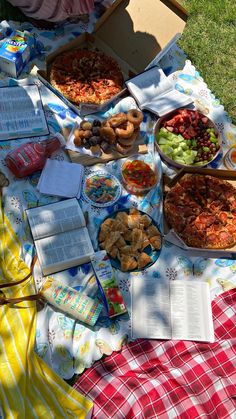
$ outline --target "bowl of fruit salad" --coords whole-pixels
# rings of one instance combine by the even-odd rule
[[[220,134],[214,123],[205,115],[196,110],[180,108],[160,118],[156,123],[155,130],[156,145],[159,153],[166,162],[175,167],[180,168],[188,166],[192,167],[205,166],[212,162],[219,154],[221,147],[221,139]]]

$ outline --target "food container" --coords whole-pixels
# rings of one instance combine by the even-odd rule
[[[195,247],[187,245],[179,235],[168,223],[165,216],[164,216],[164,234],[165,240],[185,250],[191,250],[192,255],[198,256],[219,258],[220,257],[224,258],[229,257],[234,259],[236,252],[236,244],[232,247],[220,248],[203,248]],[[190,174],[207,175],[227,181],[233,185],[236,189],[236,171],[234,170],[211,169],[207,168],[192,167],[190,168],[185,167],[179,170],[175,176],[167,181],[166,177],[164,184],[164,195],[168,192],[172,186],[175,186],[178,181],[186,174]],[[164,215],[165,215],[165,207],[164,209]]]
[[[220,133],[215,124],[205,115],[198,111],[192,109],[182,108],[169,113],[158,120],[154,128],[154,132],[156,140],[155,143],[157,149],[162,159],[172,166],[177,168],[192,167],[203,167],[208,165],[215,160],[221,151],[221,146],[222,142]],[[176,122],[176,126],[166,125],[168,123],[177,115],[179,114],[184,111],[194,114],[193,121],[188,127],[188,123],[183,122],[182,125],[180,121]],[[165,136],[164,131],[162,136],[157,140],[158,135],[160,137],[160,130],[163,128],[172,130],[174,131],[169,131],[169,135]],[[173,148],[174,141],[166,137],[171,137],[171,133],[176,136],[182,136],[175,140],[177,141]],[[184,156],[184,161],[186,158],[186,162],[183,161],[183,155],[191,149],[190,155]],[[198,120],[197,128],[194,121]],[[200,160],[198,161],[193,161],[193,158]],[[196,156],[191,155],[191,153],[196,153]],[[175,152],[176,154],[174,159],[173,157]],[[181,143],[179,147],[178,141]],[[201,152],[201,156],[197,155]],[[206,160],[202,160],[204,156]],[[182,144],[183,149],[180,148]],[[165,153],[165,146],[167,151]]]
[[[223,159],[224,164],[227,169],[232,170],[236,170],[236,144],[235,144],[228,150]]]
[[[130,157],[125,160],[121,167],[121,174],[122,182],[126,190],[130,193],[136,195],[145,195],[156,185],[158,177],[157,171],[154,163],[149,155],[144,156],[136,155]]]
[[[144,212],[133,208],[125,208],[127,209],[122,209],[110,214],[104,219],[99,228],[97,238],[99,249],[106,250],[113,268],[126,272],[138,272],[148,268],[154,264],[161,254],[162,242],[162,236],[159,225],[151,216]],[[142,249],[137,246],[135,246],[130,254],[126,253],[127,257],[132,260],[132,266],[126,267],[126,270],[122,264],[122,257],[124,257],[122,249],[126,248],[130,248],[134,245],[133,238],[124,234],[131,230],[136,230],[135,236],[141,227],[143,234],[141,235],[142,239],[141,240],[147,241],[145,246],[142,246]],[[112,222],[119,220],[117,224],[113,224],[112,234],[108,233],[107,238],[102,237],[104,225],[110,226]],[[138,224],[141,217],[148,217],[152,223],[145,227]],[[144,256],[148,257],[149,260],[139,265],[139,260]],[[121,215],[128,215],[128,225],[129,231],[126,228],[126,223],[124,219]],[[123,230],[119,225],[119,221],[123,218]],[[112,247],[108,248],[110,241],[114,241]],[[117,248],[117,254],[113,253],[114,248]],[[118,232],[119,239],[115,240]],[[137,245],[138,238],[134,243]],[[158,239],[156,246],[155,239]],[[121,242],[124,241],[125,245]]]
[[[61,46],[46,57],[46,70],[38,70],[37,75],[44,84],[56,94],[75,112],[79,115],[86,115],[100,111],[104,111],[117,98],[127,94],[125,86],[119,93],[101,105],[83,102],[79,106],[70,101],[53,86],[50,82],[49,73],[50,67],[54,59],[59,55],[67,51],[77,48],[83,48],[101,51],[107,55],[112,57],[117,62],[125,80],[126,80],[143,71],[149,65],[154,65],[153,62],[157,63],[169,50],[183,31],[187,20],[188,15],[185,9],[175,0],[146,0],[145,3],[141,0],[114,0],[94,26],[93,33],[84,32],[66,44]],[[122,21],[122,31],[120,26]]]
[[[5,40],[0,49],[0,67],[1,71],[5,72],[13,77],[18,77],[22,71],[24,67],[29,61],[35,53],[36,49],[36,41],[35,36],[27,31],[21,31],[17,30],[12,33],[10,37]]]
[[[103,208],[112,205],[119,199],[121,192],[121,186],[119,180],[114,176],[108,173],[102,172],[93,173],[88,176],[85,180],[83,186],[83,195],[86,201],[95,206]]]

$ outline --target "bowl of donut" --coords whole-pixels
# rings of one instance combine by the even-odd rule
[[[134,208],[130,208],[117,211],[107,217],[101,224],[98,233],[98,244],[100,249],[106,250],[113,267],[119,269],[124,272],[139,271],[147,268],[154,264],[160,255],[162,243],[162,236],[156,222],[147,214]]]
[[[132,150],[140,132],[140,125],[143,120],[143,113],[137,109],[132,109],[127,112],[122,112],[113,115],[103,121],[96,119],[92,121],[82,120],[78,128],[74,129],[74,145],[79,148],[83,147],[90,150],[92,153],[97,154],[102,153],[109,154],[114,150],[122,155],[127,155]]]

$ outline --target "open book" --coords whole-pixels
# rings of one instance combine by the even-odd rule
[[[162,69],[158,68],[158,66],[154,66],[141,73],[125,82],[127,88],[138,104],[141,109],[145,109],[158,115],[161,116],[178,108],[186,106],[194,101],[191,97],[184,94],[173,88],[173,86],[169,79],[167,78]]]
[[[214,342],[214,334],[210,295],[209,284],[205,282],[178,280],[163,282],[156,279],[137,277],[132,281],[131,292],[131,332],[132,338],[143,338],[183,340],[210,342]]]
[[[26,86],[23,85],[19,86],[0,87],[0,107],[1,111],[0,128],[0,141],[13,139],[16,138],[24,138],[28,137],[48,135],[49,131],[46,119],[44,112],[40,94],[38,87],[35,85],[28,85]]]
[[[43,206],[27,209],[26,211],[40,264],[44,275],[54,273],[90,261],[90,257],[94,252],[90,237],[86,225],[85,219],[82,211],[76,198],[72,198]]]

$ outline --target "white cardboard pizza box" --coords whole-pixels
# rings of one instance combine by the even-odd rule
[[[201,255],[205,257],[211,258],[228,257],[234,257],[236,253],[236,245],[228,248],[220,249],[207,249],[187,246],[185,243],[173,229],[169,227],[164,217],[164,238],[169,242],[185,250],[191,251],[192,256],[196,256]],[[173,177],[169,183],[168,181],[168,188],[175,185],[180,178],[186,173],[192,173],[204,175],[208,175],[216,177],[229,182],[236,188],[236,172],[232,170],[226,170],[199,168],[184,168],[179,171],[174,178]],[[166,189],[165,184],[164,185],[164,189]]]
[[[125,89],[103,105],[94,105],[82,104],[78,107],[69,101],[50,84],[48,76],[48,72],[51,64],[57,55],[69,50],[81,47],[96,48],[113,57],[118,63],[122,71],[125,80],[143,71],[155,57],[161,58],[168,50],[183,31],[187,20],[187,12],[176,0],[116,0],[96,23],[93,34],[84,33],[75,39],[61,47],[47,57],[46,64],[46,71],[38,70],[37,74],[40,79],[69,106],[79,115],[84,115],[99,111],[108,106],[114,99],[125,94],[127,89]]]

